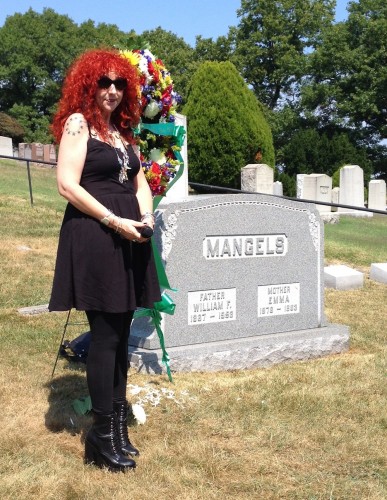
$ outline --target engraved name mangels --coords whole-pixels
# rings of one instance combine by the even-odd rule
[[[203,241],[203,255],[207,260],[220,259],[249,258],[260,257],[286,256],[288,249],[288,237],[284,234],[271,234],[267,235],[243,235],[221,236],[207,236]]]

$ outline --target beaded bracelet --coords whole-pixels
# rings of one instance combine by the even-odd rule
[[[116,216],[118,219],[118,224],[116,228],[115,227],[115,231],[117,234],[121,234],[122,230],[122,218],[120,216]]]

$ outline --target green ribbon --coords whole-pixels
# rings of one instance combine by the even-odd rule
[[[170,382],[174,382],[173,381],[169,364],[170,359],[165,347],[165,344],[163,332],[161,328],[161,319],[162,321],[161,312],[168,314],[173,315],[175,310],[176,305],[175,304],[170,296],[164,292],[162,293],[161,301],[154,303],[154,307],[150,309],[146,308],[140,308],[136,310],[134,314],[134,318],[147,317],[148,315],[151,319],[156,329],[159,339],[160,345],[162,352],[162,363],[165,365],[168,377]]]
[[[175,144],[179,147],[183,146],[186,131],[183,126],[172,123],[140,123],[140,124],[135,131],[135,134],[140,134],[142,130],[148,130],[155,134],[165,136],[171,136],[175,138]],[[171,287],[164,268],[160,254],[155,244],[153,238],[151,241],[154,258],[159,284],[161,288],[173,291],[178,291]],[[180,166],[174,178],[170,181],[164,194],[162,195],[155,196],[153,200],[153,211],[157,211],[156,210],[163,197],[165,197],[168,191],[180,178],[183,174],[184,168],[184,162],[179,150],[173,152],[180,163]]]
[[[162,352],[162,361],[165,366],[170,382],[173,382],[169,364],[170,359],[165,347],[164,335],[161,326],[161,312],[174,315],[175,305],[172,299],[163,291],[161,301],[154,304],[154,308],[150,309],[139,309],[135,311],[134,318],[146,316],[150,316],[156,329],[159,339]],[[148,130],[157,135],[174,137],[174,144],[181,148],[184,142],[186,132],[184,127],[180,125],[175,125],[175,123],[145,123],[141,122],[135,133],[138,134],[143,130]],[[160,254],[152,237],[151,242],[159,284],[161,288],[173,291],[178,291],[170,286]],[[155,211],[163,197],[167,194],[168,190],[178,181],[183,174],[184,168],[184,162],[179,150],[174,152],[175,156],[180,163],[180,166],[174,178],[170,181],[164,194],[155,196],[153,200],[153,211]]]

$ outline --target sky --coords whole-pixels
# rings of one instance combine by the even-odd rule
[[[138,35],[147,30],[151,30],[160,26],[166,31],[170,31],[183,39],[194,48],[196,36],[200,35],[204,38],[216,38],[227,35],[230,26],[237,26],[239,22],[236,11],[240,8],[241,0],[169,0],[165,2],[150,0],[143,2],[136,0],[6,0],[0,0],[0,28],[4,25],[6,17],[18,13],[24,14],[31,7],[35,12],[42,13],[44,7],[51,8],[59,14],[67,15],[71,19],[78,24],[90,19],[96,23],[116,24],[121,31],[128,32],[133,29]],[[337,0],[336,17],[337,22],[346,19],[347,15],[346,8],[349,0]]]

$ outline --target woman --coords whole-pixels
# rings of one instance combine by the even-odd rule
[[[87,381],[93,409],[94,422],[85,440],[85,461],[114,471],[134,468],[136,464],[128,455],[138,455],[138,451],[129,441],[127,427],[127,405],[126,394],[128,359],[128,341],[130,325],[136,306],[152,308],[154,303],[160,300],[160,292],[149,240],[141,235],[142,229],[147,226],[153,229],[152,196],[135,150],[132,130],[140,121],[139,83],[136,69],[115,50],[91,50],[80,56],[70,69],[65,80],[58,110],[54,118],[52,127],[55,138],[60,143],[58,156],[57,179],[59,193],[68,200],[60,234],[53,287],[49,307],[50,311],[61,311],[73,308],[85,311],[90,325],[91,339],[87,362]]]

